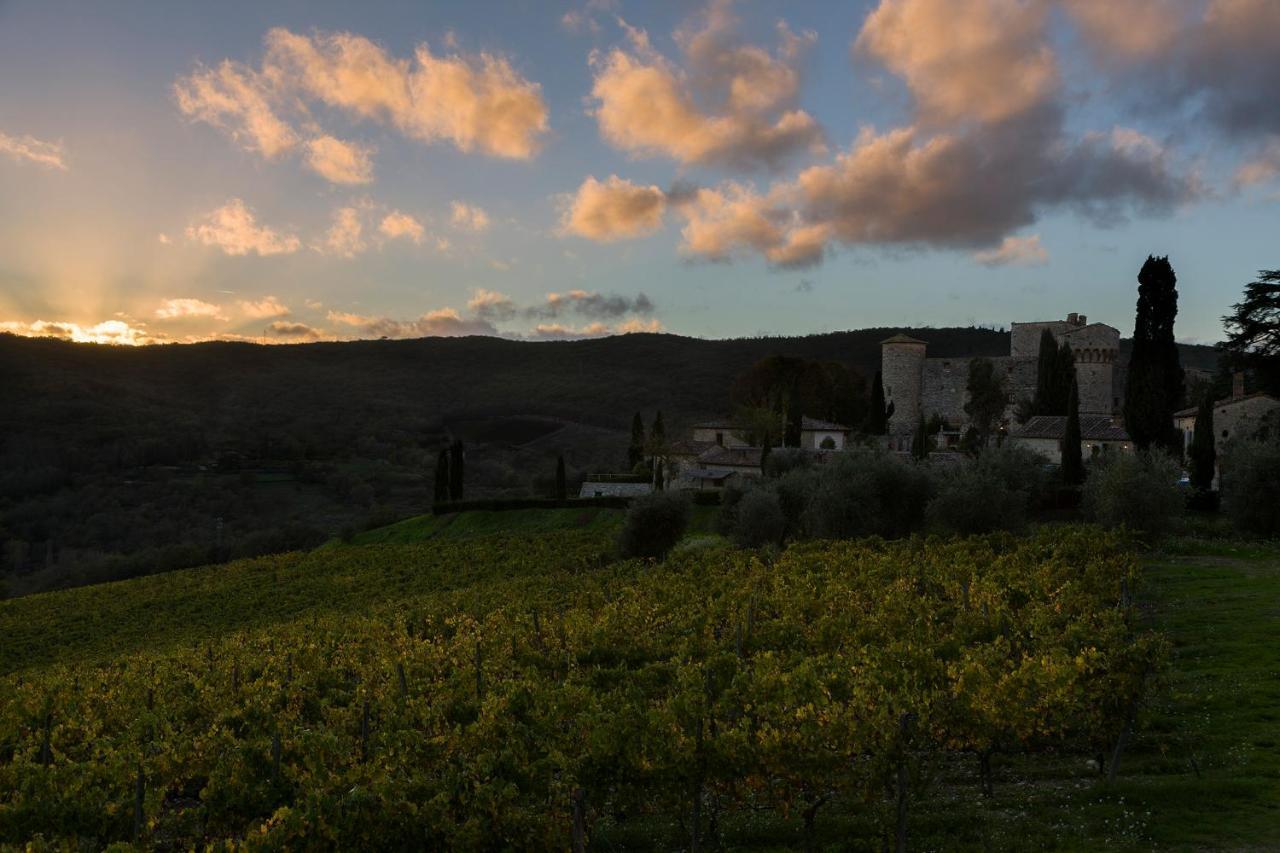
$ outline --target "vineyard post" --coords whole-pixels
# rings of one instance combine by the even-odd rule
[[[574,853],[585,853],[586,847],[585,806],[586,791],[579,787],[574,790],[572,797],[572,843]]]

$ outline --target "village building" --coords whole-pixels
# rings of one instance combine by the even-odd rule
[[[747,429],[729,419],[720,419],[697,424],[692,428],[691,439],[672,443],[665,456],[669,487],[704,490],[721,489],[735,477],[758,477],[762,475],[763,449],[747,441]],[[814,455],[816,461],[825,461],[829,454],[843,450],[848,446],[852,429],[842,424],[802,416],[799,448]]]
[[[1065,444],[1067,416],[1033,416],[1025,424],[1015,428],[1010,432],[1008,441],[1011,445],[1024,447],[1040,454],[1049,462],[1060,465]],[[1106,453],[1132,450],[1132,440],[1126,431],[1115,423],[1113,417],[1102,415],[1080,415],[1081,454],[1083,459],[1088,460]]]
[[[1089,323],[1086,316],[1072,313],[1064,320],[1011,323],[1009,356],[990,357],[1009,392],[1009,404],[1004,421],[1011,421],[1018,401],[1033,398],[1036,389],[1039,348],[1042,331],[1048,329],[1059,346],[1066,341],[1074,353],[1081,414],[1115,417],[1121,406],[1116,378],[1120,336],[1119,330],[1103,323]],[[965,410],[970,357],[928,357],[926,342],[900,333],[881,342],[881,373],[886,403],[894,406],[888,429],[890,450],[909,451],[913,434],[922,416],[926,421],[937,414],[947,426],[942,437],[944,446],[956,445],[970,422]]]
[[[1268,417],[1280,410],[1280,400],[1265,393],[1246,394],[1244,388],[1244,373],[1236,373],[1233,378],[1232,396],[1215,402],[1213,416],[1215,447],[1220,457],[1226,445],[1232,438],[1249,438],[1257,435]],[[1184,454],[1189,449],[1194,436],[1199,406],[1194,406],[1175,412],[1173,418],[1175,428],[1182,434]]]

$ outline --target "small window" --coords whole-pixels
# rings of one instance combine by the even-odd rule
[[[1224,439],[1228,437],[1228,431],[1227,429],[1223,429],[1221,435]]]
[[[717,445],[723,446],[724,442],[724,436],[723,432],[717,432],[715,439]]]

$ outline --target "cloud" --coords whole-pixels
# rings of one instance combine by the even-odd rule
[[[656,319],[650,320],[630,319],[614,326],[601,322],[594,322],[577,328],[559,323],[540,323],[526,336],[537,340],[574,340],[635,333],[656,333],[662,331],[662,324]]]
[[[476,151],[504,158],[527,159],[535,155],[548,128],[547,110],[539,85],[520,75],[505,57],[488,53],[436,56],[425,43],[418,44],[412,60],[393,57],[371,40],[348,32],[301,35],[280,27],[267,32],[264,68],[282,90],[303,95],[348,112],[356,117],[390,124],[409,137],[427,142],[445,140],[464,152]]]
[[[510,296],[495,291],[479,288],[474,291],[472,297],[467,304],[468,309],[479,318],[499,321],[508,320],[516,315],[516,307]]]
[[[221,320],[227,319],[223,314],[220,306],[193,298],[175,298],[166,300],[154,312],[157,318],[170,320],[184,318],[203,317]]]
[[[300,241],[295,235],[281,234],[266,226],[259,226],[253,213],[240,198],[233,198],[224,205],[207,214],[202,223],[189,226],[186,230],[187,237],[208,246],[216,246],[228,255],[239,256],[256,253],[262,256],[293,253],[299,249]]]
[[[546,294],[544,304],[526,309],[528,316],[553,318],[569,313],[592,319],[602,319],[617,318],[629,313],[648,314],[653,312],[655,306],[646,294],[640,293],[633,298],[614,294],[605,294],[576,289],[562,293],[554,292]]]
[[[173,87],[174,97],[181,112],[193,121],[202,121],[228,133],[235,142],[247,150],[254,151],[269,159],[274,159],[295,146],[299,140],[291,125],[277,115],[271,102],[274,95],[272,78],[239,63],[225,60],[215,68],[199,66],[191,74],[176,81]]]
[[[16,137],[0,132],[0,153],[5,153],[18,162],[26,161],[45,167],[65,171],[69,170],[65,160],[65,152],[62,144],[44,141],[28,135]]]
[[[1048,7],[1038,0],[883,0],[867,18],[854,44],[855,53],[874,59],[903,78],[915,98],[922,117],[931,122],[1002,121],[1044,103],[1058,88],[1058,74],[1053,52],[1044,39]]]
[[[476,232],[484,232],[489,228],[490,224],[489,216],[482,208],[455,200],[451,206],[451,221],[457,227]]]
[[[372,169],[371,149],[352,143],[348,143],[329,136],[321,136],[307,142],[307,163],[310,168],[330,182],[340,184],[364,184],[373,181]]]
[[[91,343],[132,346],[164,342],[167,336],[147,332],[144,327],[134,326],[121,320],[108,320],[89,326],[83,326],[75,322],[36,320],[30,323],[15,321],[0,322],[0,332],[8,332],[26,337],[52,337],[79,343]]]
[[[709,6],[702,28],[685,28],[675,33],[687,66],[679,67],[652,48],[646,32],[624,25],[631,45],[592,54],[594,112],[602,138],[615,147],[638,156],[667,156],[682,164],[712,164],[739,168],[778,167],[783,159],[798,151],[822,149],[822,130],[807,112],[795,107],[800,83],[799,65],[807,47],[816,38],[813,34],[795,35],[780,23],[778,30],[780,46],[774,53],[742,42],[728,2],[716,0]]]
[[[363,228],[360,211],[355,207],[340,207],[333,212],[331,225],[321,243],[317,244],[314,248],[322,253],[341,256],[350,259],[366,250],[368,245],[363,236]]]
[[[1044,265],[1048,260],[1048,253],[1041,244],[1039,235],[1032,235],[1021,237],[1011,235],[1004,238],[1000,245],[994,248],[976,252],[973,257],[977,263],[987,266],[1003,266],[1007,265],[1028,266]]]
[[[1269,139],[1253,158],[1247,161],[1238,168],[1234,176],[1234,186],[1238,189],[1269,182],[1280,176],[1280,136],[1274,136]]]
[[[1090,42],[1098,49],[1103,59],[1143,60],[1153,58],[1169,48],[1177,38],[1187,4],[1182,0],[1126,0],[1122,3],[1111,0],[1063,0],[1063,5]]]
[[[641,186],[612,174],[605,182],[599,182],[592,176],[588,176],[577,190],[562,217],[560,227],[561,233],[574,235],[600,242],[608,242],[645,236],[660,228],[666,205],[665,193],[656,186]]]
[[[497,330],[487,319],[463,319],[455,309],[446,307],[428,312],[414,320],[397,320],[385,317],[372,317],[342,312],[330,311],[328,317],[330,321],[356,329],[360,337],[373,338],[406,338],[440,336],[446,337],[472,335],[497,335]]]
[[[384,216],[379,225],[379,231],[389,239],[394,239],[400,237],[406,237],[416,244],[421,242],[425,230],[423,225],[415,218],[398,210],[394,210]]]
[[[278,337],[299,340],[316,341],[328,337],[324,331],[300,322],[282,321],[278,320],[271,323],[267,328],[268,334]]]
[[[762,194],[741,183],[701,190],[679,208],[686,221],[682,250],[694,256],[723,261],[740,251],[754,251],[775,265],[797,267],[819,262],[829,244],[886,245],[983,248],[998,244],[1008,233],[1031,224],[1042,210],[1066,208],[1102,224],[1114,223],[1134,211],[1158,216],[1204,194],[1196,175],[1180,173],[1172,156],[1154,140],[1126,129],[1087,134],[1075,141],[1063,137],[1059,107],[1050,104],[1010,121],[931,136],[912,126],[881,133],[867,130],[832,162],[806,168],[793,181],[777,183]]]
[[[251,318],[258,319],[274,318],[287,316],[291,313],[290,309],[274,296],[268,296],[258,301],[241,300],[237,303],[242,313]]]

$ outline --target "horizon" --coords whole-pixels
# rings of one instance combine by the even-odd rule
[[[138,344],[233,340],[268,343],[474,335],[520,340],[568,340],[647,331],[711,340],[827,334],[860,328],[979,328],[1082,311],[1131,335],[1138,270],[1147,254],[1169,255],[1180,280],[1179,342],[1210,345],[1223,339],[1221,319],[1259,269],[1272,268],[1280,186],[1280,120],[1267,100],[1280,82],[1280,64],[1265,37],[1280,28],[1280,6],[1260,0],[1136,0],[1122,9],[1089,0],[965,0],[865,0],[853,6],[712,0],[694,5],[583,0],[556,4],[423,8],[396,1],[354,11],[332,3],[182,9],[140,2],[126,12],[56,3],[11,2],[0,7],[0,74],[41,83],[0,93],[0,331],[84,342]]]

